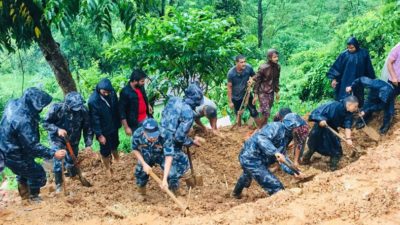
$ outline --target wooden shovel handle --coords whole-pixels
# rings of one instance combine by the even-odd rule
[[[342,136],[336,131],[328,125],[326,125],[326,129],[327,128],[334,134],[342,140],[346,142],[346,139]]]
[[[163,189],[168,195],[181,209],[184,213],[185,213],[188,208],[183,205],[169,189]],[[149,174],[159,185],[162,185],[162,182],[160,178],[152,171],[150,171]]]

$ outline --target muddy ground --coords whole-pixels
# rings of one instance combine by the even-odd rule
[[[226,196],[232,189],[241,171],[237,157],[243,142],[253,130],[245,126],[232,132],[227,128],[221,129],[224,138],[201,134],[208,140],[201,148],[193,148],[195,171],[203,176],[205,186],[193,188],[188,201],[188,192],[182,182],[181,189],[183,196],[179,197],[182,202],[189,203],[190,213],[183,217],[179,208],[161,191],[154,180],[150,180],[147,191],[148,196],[146,202],[139,202],[135,185],[134,168],[136,161],[131,153],[123,155],[120,162],[113,164],[114,174],[113,179],[107,179],[99,159],[91,154],[81,153],[84,175],[95,185],[90,188],[82,187],[77,180],[67,180],[66,187],[69,192],[67,196],[54,194],[54,183],[50,183],[41,191],[44,202],[38,205],[27,205],[21,201],[15,192],[9,193],[2,200],[0,207],[0,224],[171,224],[400,224],[400,152],[399,143],[400,139],[399,106],[396,107],[397,115],[389,134],[385,135],[379,143],[372,141],[361,131],[355,131],[355,144],[361,146],[362,153],[357,153],[355,157],[350,157],[352,150],[344,147],[344,156],[340,164],[340,170],[331,173],[328,168],[328,158],[318,155],[313,156],[311,165],[301,167],[305,174],[316,174],[313,180],[305,183],[299,183],[292,177],[280,171],[275,172],[287,189],[270,198],[254,181],[249,189],[244,191],[244,196],[240,201]],[[373,128],[378,129],[382,118],[379,114],[377,119],[370,124]],[[161,171],[156,167],[155,172],[161,177]],[[289,151],[290,157],[294,155]]]

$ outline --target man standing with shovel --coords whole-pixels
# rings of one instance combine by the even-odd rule
[[[243,55],[238,55],[235,60],[237,64],[229,70],[228,75],[227,91],[229,107],[234,110],[237,117],[237,124],[240,128],[241,124],[241,112],[241,107],[244,102],[248,101],[247,108],[249,109],[251,117],[253,117],[256,122],[258,121],[258,113],[255,106],[253,104],[253,95],[249,93],[248,99],[246,101],[246,92],[250,91],[248,85],[252,83],[252,78],[255,74],[254,70],[250,65],[246,63],[246,59]]]
[[[74,156],[70,152],[66,155],[65,162],[65,167],[68,172],[68,176],[73,177],[78,175],[82,184],[86,186],[90,185],[82,175],[80,169],[75,166],[73,158],[78,156],[79,144],[82,132],[85,140],[86,150],[92,151],[91,150],[93,135],[92,131],[90,127],[89,116],[88,110],[84,104],[84,100],[80,94],[76,92],[70,92],[65,97],[64,102],[53,104],[46,115],[43,125],[45,129],[49,132],[49,137],[51,145],[62,149],[66,149],[68,143],[72,148]],[[62,161],[54,158],[54,171],[56,187],[56,193],[60,193],[62,189]]]

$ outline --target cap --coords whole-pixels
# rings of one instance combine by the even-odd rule
[[[160,134],[157,122],[154,119],[150,118],[144,121],[142,126],[144,130],[144,131],[149,138],[157,138]]]

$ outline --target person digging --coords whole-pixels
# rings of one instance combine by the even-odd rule
[[[309,150],[304,155],[302,159],[302,164],[309,164],[312,156],[316,151],[321,154],[330,157],[330,169],[333,171],[338,169],[339,162],[343,154],[340,139],[331,131],[327,128],[328,126],[337,132],[339,127],[345,128],[345,136],[346,142],[349,146],[353,146],[351,135],[351,129],[353,121],[353,113],[358,112],[358,99],[354,96],[350,96],[341,101],[335,101],[324,104],[320,106],[311,113],[308,120],[315,122],[315,123],[309,135],[309,138],[307,143]]]
[[[305,176],[300,172],[294,171],[283,163],[289,161],[286,155],[286,147],[293,133],[293,129],[300,127],[304,125],[304,120],[296,114],[292,113],[286,115],[282,122],[273,122],[266,125],[258,132],[253,135],[250,139],[246,141],[239,155],[239,160],[243,170],[242,174],[239,178],[235,187],[231,194],[232,197],[239,199],[244,188],[249,188],[251,184],[252,179],[255,179],[263,189],[271,195],[285,188],[279,179],[267,168],[278,161],[282,170],[298,179],[302,179]]]

